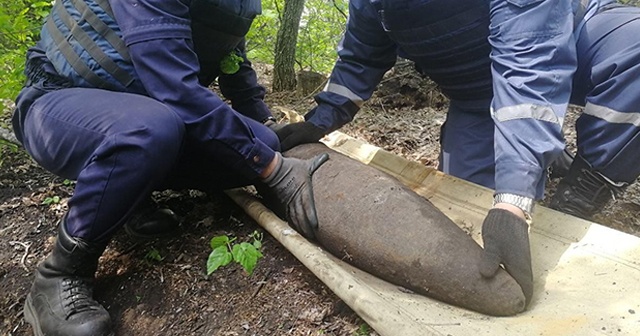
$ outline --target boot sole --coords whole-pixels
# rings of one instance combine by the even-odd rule
[[[33,312],[35,311],[33,307],[30,292],[25,301],[25,305],[23,309],[23,314],[26,322],[30,324],[34,332],[34,336],[46,336],[41,330],[39,321],[36,314]],[[115,332],[112,332],[106,336],[115,336]]]
[[[25,305],[23,309],[23,314],[26,322],[30,324],[34,332],[34,336],[44,336],[43,332],[41,331],[39,322],[32,305],[32,301],[30,293],[26,296]]]

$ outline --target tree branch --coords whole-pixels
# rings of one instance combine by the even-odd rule
[[[348,18],[347,14],[338,6],[335,0],[332,0],[332,2],[335,8],[339,11],[342,16],[346,19]]]

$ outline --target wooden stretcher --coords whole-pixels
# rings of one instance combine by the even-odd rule
[[[534,276],[534,296],[527,311],[513,317],[492,317],[446,304],[405,290],[352,267],[299,235],[244,189],[227,190],[228,195],[308,268],[377,332],[383,336],[462,335],[640,335],[640,238],[539,206],[536,209],[530,235]],[[395,155],[335,131],[322,141],[337,151],[394,176],[417,193],[430,201],[481,244],[480,227],[492,201],[492,190],[453,177]]]

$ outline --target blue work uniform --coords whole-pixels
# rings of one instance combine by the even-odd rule
[[[220,1],[176,1],[144,0],[134,2],[95,0],[57,0],[41,32],[41,40],[28,52],[26,70],[28,81],[17,99],[13,122],[15,133],[31,156],[46,169],[62,177],[77,180],[75,191],[68,203],[67,230],[73,236],[92,241],[106,241],[128,218],[136,206],[146,199],[153,190],[167,188],[217,190],[253,183],[274,158],[279,142],[275,134],[261,123],[270,113],[262,101],[264,91],[244,55],[243,36],[233,29],[232,19],[244,22],[243,34],[254,17],[240,14],[252,1],[238,1],[237,11],[229,7],[222,13],[217,11]],[[230,51],[244,57],[236,74],[221,74],[218,64]],[[217,76],[224,94],[231,100],[237,112],[207,87]],[[221,15],[222,20],[207,21]]]
[[[413,60],[420,71],[435,81],[450,100],[446,123],[442,127],[440,169],[449,174],[495,189],[497,193],[509,193],[539,199],[543,197],[547,166],[560,155],[564,147],[562,128],[568,102],[587,106],[577,124],[579,152],[595,167],[616,181],[632,181],[640,172],[635,167],[630,170],[610,165],[625,151],[636,151],[635,136],[638,131],[639,95],[622,93],[638,91],[638,60],[637,9],[615,5],[613,0],[459,0],[415,0],[403,1],[381,0],[352,0],[345,35],[337,48],[339,56],[325,90],[315,97],[318,106],[304,116],[308,121],[326,131],[332,131],[351,121],[364,102],[369,99],[382,77],[394,64],[398,56]],[[617,49],[593,48],[599,45],[608,46],[614,44]],[[608,37],[613,32],[617,39]]]

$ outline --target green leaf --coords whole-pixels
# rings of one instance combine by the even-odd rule
[[[233,259],[241,265],[249,275],[251,275],[256,265],[258,260],[263,256],[260,251],[259,251],[251,244],[244,242],[243,243],[237,244],[233,246]]]
[[[228,251],[226,246],[219,246],[213,250],[210,254],[207,261],[207,275],[209,275],[216,271],[220,267],[225,266],[229,264],[233,259],[232,254]]]
[[[154,248],[151,248],[147,253],[145,256],[146,259],[159,262],[165,259],[161,256],[160,251]]]
[[[54,204],[58,204],[60,201],[61,200],[59,196],[55,196],[51,197],[47,197],[43,200],[42,204],[47,205]]]
[[[221,60],[220,65],[220,69],[222,73],[227,74],[234,74],[240,69],[240,65],[244,60],[242,57],[238,56],[235,52],[231,52],[231,53],[227,55]]]
[[[211,239],[210,244],[211,248],[215,250],[217,248],[221,246],[226,246],[227,243],[229,243],[229,237],[225,235],[221,236],[216,236]]]

